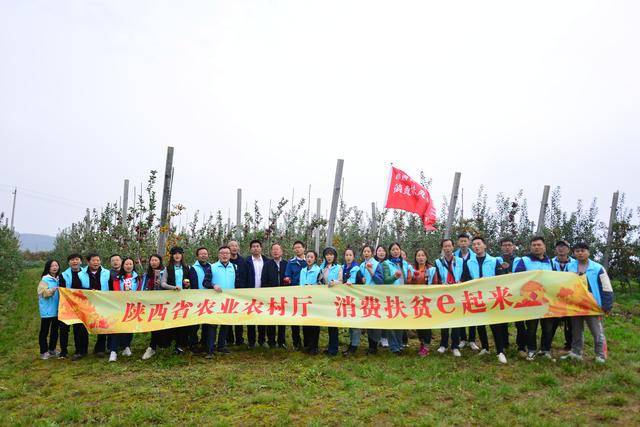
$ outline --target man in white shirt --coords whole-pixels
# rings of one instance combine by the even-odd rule
[[[265,263],[268,259],[262,255],[262,244],[260,240],[252,240],[250,243],[250,250],[251,256],[247,258],[246,262],[247,268],[247,288],[261,288],[262,271]],[[256,325],[247,325],[247,330],[248,348],[256,348]],[[270,348],[266,342],[266,326],[262,325],[257,327],[258,330],[257,345],[267,348]]]

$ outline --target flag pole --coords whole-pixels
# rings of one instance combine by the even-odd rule
[[[389,187],[391,182],[393,170],[393,162],[390,162],[390,166],[387,183],[383,208],[385,212],[381,216],[380,224],[379,222],[378,227],[375,246],[378,246],[381,233],[384,224],[384,220],[386,216],[385,214],[388,210],[386,207],[388,201]]]

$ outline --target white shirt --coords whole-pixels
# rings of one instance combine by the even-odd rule
[[[252,260],[254,268],[255,276],[254,274],[255,280],[255,288],[260,288],[261,286],[261,275],[264,263],[263,258],[261,257],[256,259],[256,258],[252,256]]]

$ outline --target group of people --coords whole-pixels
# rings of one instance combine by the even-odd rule
[[[46,263],[38,289],[41,324],[39,339],[41,359],[66,358],[70,329],[73,329],[75,353],[70,360],[80,360],[88,354],[88,332],[83,324],[67,325],[57,320],[59,287],[105,291],[182,291],[190,289],[209,289],[216,292],[237,288],[325,285],[450,285],[485,277],[535,270],[571,272],[586,276],[589,290],[605,313],[609,313],[613,303],[613,290],[605,269],[590,258],[590,247],[584,243],[574,244],[572,258],[570,245],[562,240],[555,244],[555,258],[548,257],[543,237],[531,238],[529,254],[520,257],[515,254],[516,246],[511,238],[500,240],[501,256],[487,254],[487,246],[483,237],[459,234],[456,248],[452,239],[443,239],[440,244],[442,255],[431,264],[426,250],[418,249],[410,262],[399,243],[374,248],[367,244],[360,250],[358,262],[353,248],[343,251],[341,263],[336,248],[326,247],[320,256],[299,240],[292,245],[293,257],[287,261],[283,256],[283,248],[277,242],[270,246],[271,259],[264,256],[261,240],[251,240],[249,257],[240,256],[238,241],[231,241],[218,249],[216,263],[209,262],[209,250],[204,247],[196,249],[196,261],[191,265],[186,264],[182,247],[172,247],[167,263],[159,254],[150,256],[144,273],[136,271],[134,259],[115,254],[110,257],[110,269],[103,268],[100,255],[93,253],[86,256],[87,265],[83,268],[81,254],[68,255],[68,268],[61,272],[61,263],[53,259]],[[585,322],[593,337],[597,363],[605,363],[606,346],[602,320],[599,316],[578,316],[569,318],[546,318],[515,322],[518,356],[532,361],[537,357],[552,358],[551,345],[558,326],[563,323],[566,354],[560,358],[582,360]],[[245,325],[234,326],[202,324],[152,332],[142,360],[152,359],[158,349],[174,346],[176,355],[188,351],[211,358],[217,353],[230,354],[229,346],[245,346]],[[247,325],[246,330],[247,347],[287,348],[286,329],[290,328],[293,348],[314,355],[319,353],[320,326],[261,326]],[[437,352],[443,354],[450,349],[454,357],[460,357],[462,348],[466,346],[482,355],[491,353],[486,325],[465,328],[441,329]],[[408,346],[408,331],[367,329],[368,354],[376,354],[379,347],[388,347],[394,354],[401,355]],[[119,354],[130,357],[133,334],[97,335],[93,353],[115,363]],[[491,324],[491,328],[498,362],[507,363],[505,350],[509,345],[509,324]],[[359,349],[363,329],[349,329],[349,344],[342,353],[350,357]],[[422,358],[429,354],[433,330],[416,330],[420,343],[418,353]],[[339,330],[329,326],[327,356],[339,354]],[[539,348],[537,334],[539,324],[542,331]],[[61,351],[55,351],[59,335]]]

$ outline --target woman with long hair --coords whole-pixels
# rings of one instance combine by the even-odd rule
[[[59,294],[58,290],[60,283],[60,263],[56,260],[48,260],[45,264],[37,290],[39,306],[39,310],[41,319],[39,335],[40,357],[44,360],[58,356],[56,349],[59,328],[58,315],[58,310]]]
[[[435,268],[430,264],[426,250],[421,248],[415,252],[413,265],[414,269],[414,273],[410,277],[408,283],[416,285],[428,285],[433,284],[435,273]],[[425,358],[429,353],[429,348],[432,338],[432,331],[429,329],[416,330],[420,343],[420,347],[418,355]]]
[[[171,247],[170,252],[171,258],[162,274],[161,283],[161,289],[166,290],[180,291],[183,289],[190,289],[191,285],[189,278],[189,268],[184,259],[184,250],[180,247]],[[193,327],[191,326],[184,326],[171,329],[167,331],[169,344],[172,336],[175,340],[175,354],[179,355],[183,354],[188,342],[188,336]]]
[[[343,275],[342,266],[337,262],[338,258],[336,249],[332,247],[326,247],[323,251],[323,262],[320,275],[319,283],[331,287],[343,283]],[[328,327],[328,334],[329,338],[328,347],[323,353],[329,356],[336,356],[339,350],[339,331],[337,327]]]
[[[374,282],[379,285],[393,285],[397,286],[407,283],[408,279],[413,273],[413,267],[407,261],[403,259],[401,253],[402,249],[399,243],[395,242],[390,245],[388,250],[389,258],[379,263],[374,276]],[[402,355],[402,340],[403,330],[390,330],[387,331],[389,339],[389,345],[392,352],[397,355]]]
[[[162,276],[164,271],[164,267],[162,258],[159,254],[154,254],[149,257],[147,268],[142,281],[142,291],[156,291],[161,289]],[[152,331],[149,345],[142,356],[142,360],[147,360],[154,356],[158,346],[164,347],[168,346],[167,340],[170,342],[171,335],[167,329],[161,329],[163,330]]]

